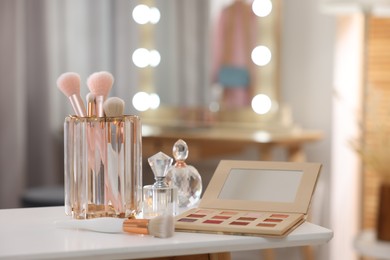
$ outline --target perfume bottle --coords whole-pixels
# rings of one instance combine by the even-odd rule
[[[172,166],[173,159],[167,155],[161,152],[160,152],[147,159],[153,172],[155,179],[155,183],[152,185],[147,185],[143,187],[143,218],[152,218],[160,215],[167,214],[176,214],[177,200],[177,189],[168,185],[166,181],[166,176],[168,169]]]
[[[180,139],[174,144],[173,149],[173,155],[175,159],[175,163],[168,171],[167,176],[167,180],[168,184],[174,187],[177,187],[178,197],[178,206],[182,208],[188,208],[194,206],[200,199],[202,191],[202,180],[200,175],[196,168],[190,165],[187,165],[185,161],[187,159],[189,152],[186,142]]]

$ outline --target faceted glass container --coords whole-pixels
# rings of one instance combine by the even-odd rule
[[[167,186],[168,187],[163,187],[157,188],[152,185],[146,185],[143,189],[143,210],[142,214],[143,218],[149,219],[158,216],[167,214],[174,215],[176,214],[177,196],[177,192],[176,188]]]
[[[166,174],[172,163],[173,159],[165,154],[160,152],[153,156],[148,159],[149,164],[154,174],[155,182],[153,185],[148,185],[144,186],[143,191],[143,218],[153,218],[159,215],[168,214],[176,215],[177,199],[177,189],[167,184],[166,179]]]
[[[182,208],[188,208],[194,206],[200,199],[202,191],[202,181],[201,176],[195,167],[186,164],[185,160],[187,159],[189,151],[186,142],[180,139],[174,144],[173,149],[173,155],[176,161],[176,163],[168,170],[167,177],[167,182],[168,184],[177,188],[178,195],[178,206]]]
[[[105,117],[99,118],[93,117],[83,118],[72,116],[66,117],[64,125],[65,175],[65,213],[77,219],[101,217],[129,217],[137,214],[141,211],[142,201],[142,140],[140,119],[136,116],[128,115],[119,117]]]

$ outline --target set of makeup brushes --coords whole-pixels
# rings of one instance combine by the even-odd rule
[[[122,116],[124,111],[125,103],[121,98],[115,97],[107,98],[114,82],[114,78],[111,73],[104,71],[96,72],[90,75],[87,80],[87,85],[90,92],[87,94],[86,99],[87,106],[85,106],[80,94],[80,90],[81,82],[80,75],[74,72],[67,72],[60,75],[57,80],[57,86],[64,95],[68,97],[75,113],[79,117],[113,117]]]
[[[86,96],[86,100],[87,106],[85,106],[80,94],[80,88],[81,82],[79,74],[72,72],[67,72],[60,75],[57,80],[57,86],[69,100],[77,117],[87,118],[118,117],[123,116],[125,104],[123,100],[117,97],[113,97],[107,98],[110,91],[114,83],[114,79],[111,73],[104,71],[91,74],[87,80],[87,85],[90,91]],[[88,153],[92,154],[88,158],[88,167],[92,172],[92,176],[96,175],[95,171],[99,171],[100,167],[95,167],[95,159],[99,158],[103,166],[104,172],[104,176],[105,202],[122,212],[122,205],[121,201],[125,187],[121,187],[119,192],[118,189],[119,183],[123,183],[123,180],[118,180],[118,162],[122,157],[126,160],[123,149],[123,133],[116,127],[118,132],[115,136],[120,139],[115,144],[111,142],[111,135],[104,137],[103,130],[97,129],[95,131],[90,127],[87,128],[88,134]],[[175,228],[173,215],[166,214],[150,219],[134,219],[111,217],[100,217],[88,219],[72,219],[61,221],[55,223],[57,227],[68,228],[85,229],[100,232],[107,232],[111,233],[122,232],[137,234],[151,235],[157,237],[163,238],[172,236]],[[99,151],[99,157],[91,156],[95,151]],[[111,121],[109,120],[107,129],[111,130]],[[117,124],[113,121],[113,125]]]
[[[113,85],[114,79],[111,73],[104,71],[91,74],[87,80],[87,85],[90,91],[86,96],[87,108],[84,104],[80,96],[80,88],[81,82],[79,74],[72,72],[63,73],[57,80],[57,86],[68,98],[77,117],[84,118],[102,118],[103,121],[88,121],[86,129],[86,133],[88,166],[88,198],[92,209],[95,205],[104,206],[103,214],[99,211],[98,215],[111,214],[120,214],[123,210],[124,187],[118,183],[123,183],[123,171],[119,171],[119,165],[123,165],[124,157],[123,144],[124,140],[123,133],[123,125],[120,121],[106,121],[106,117],[122,117],[124,109],[124,101],[116,97],[107,98],[108,95]]]

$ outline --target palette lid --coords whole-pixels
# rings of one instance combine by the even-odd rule
[[[302,213],[306,215],[319,175],[322,164],[317,163],[280,162],[258,161],[222,160],[218,166],[204,193],[199,207],[203,208],[226,209],[258,211],[273,212]]]

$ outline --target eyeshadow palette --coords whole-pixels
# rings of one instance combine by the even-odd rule
[[[176,227],[178,228],[182,227],[184,230],[190,225],[189,229],[206,232],[216,232],[249,235],[254,235],[258,234],[267,235],[280,235],[280,231],[288,231],[297,223],[299,223],[303,220],[304,214],[285,214],[265,212],[238,211],[230,210],[218,210],[198,208],[194,208],[177,218]]]
[[[177,216],[175,227],[177,231],[184,231],[246,235],[271,236],[284,236],[304,221],[306,216],[319,174],[321,164],[315,163],[275,162],[243,161],[230,161],[222,160],[218,166],[208,186],[198,207],[189,210]]]

